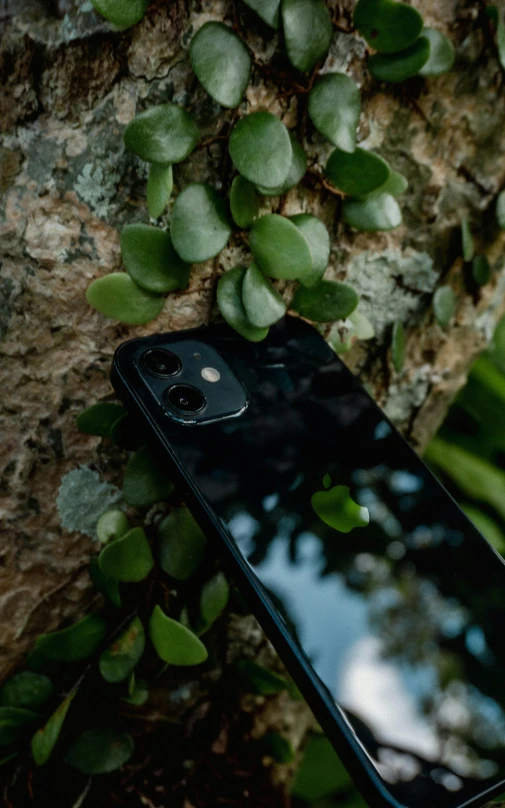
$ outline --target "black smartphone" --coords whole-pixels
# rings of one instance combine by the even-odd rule
[[[285,317],[260,344],[248,342],[224,325],[134,339],[117,348],[111,379],[125,406],[148,427],[152,442],[164,451],[169,472],[203,530],[217,543],[237,583],[357,785],[371,805],[443,808],[480,805],[505,789],[505,565],[314,328],[298,318]]]

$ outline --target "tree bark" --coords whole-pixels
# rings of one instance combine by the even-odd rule
[[[359,127],[360,145],[375,149],[410,180],[401,204],[405,224],[390,233],[358,234],[340,222],[340,199],[321,182],[321,169],[330,147],[307,124],[306,95],[294,92],[293,83],[302,81],[288,66],[279,36],[265,27],[245,5],[227,0],[156,0],[143,21],[130,31],[115,33],[86,3],[75,0],[4,0],[0,5],[1,46],[0,147],[0,223],[1,245],[0,307],[2,416],[1,481],[4,521],[0,575],[0,680],[16,668],[41,632],[53,630],[86,614],[96,597],[88,581],[88,559],[95,548],[90,537],[63,529],[55,501],[62,477],[81,464],[95,469],[103,480],[120,486],[124,455],[113,447],[76,431],[75,418],[84,407],[112,395],[107,373],[115,346],[133,336],[197,326],[216,318],[215,290],[217,275],[248,257],[241,243],[225,249],[218,259],[193,267],[189,289],[169,295],[159,320],[144,327],[125,327],[89,309],[84,295],[91,280],[120,268],[119,234],[124,224],[148,219],[145,203],[146,166],[123,149],[122,130],[138,111],[169,99],[190,109],[201,129],[203,146],[174,171],[176,191],[191,181],[207,181],[226,192],[232,175],[225,142],[235,115],[213,103],[192,74],[187,53],[191,36],[205,20],[219,19],[235,26],[254,54],[253,76],[240,112],[266,108],[278,115],[303,139],[311,167],[306,179],[282,201],[282,213],[315,212],[332,233],[332,253],[327,277],[349,280],[361,295],[360,309],[375,325],[376,339],[356,345],[344,358],[416,447],[422,449],[441,423],[451,399],[464,382],[473,359],[482,351],[505,307],[504,235],[494,225],[494,203],[505,178],[503,74],[482,5],[471,0],[415,0],[426,22],[450,36],[458,52],[455,69],[440,78],[415,78],[399,86],[374,83],[366,69],[366,44],[351,28],[353,1],[329,2],[335,22],[334,39],[322,71],[343,70],[360,85],[364,104]],[[492,280],[480,290],[470,288],[461,256],[460,222],[468,216],[479,252],[486,252],[493,268]],[[307,712],[282,700],[270,711],[248,704],[258,724],[286,728],[297,746],[311,720]],[[431,304],[435,288],[450,283],[457,296],[457,313],[445,331],[436,324]],[[395,374],[389,356],[390,329],[399,320],[407,327],[405,370]],[[236,655],[250,653],[251,622],[232,618],[229,625]],[[252,650],[266,647],[258,633]]]

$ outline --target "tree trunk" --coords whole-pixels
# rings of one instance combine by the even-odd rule
[[[145,203],[146,166],[123,149],[123,129],[136,112],[170,99],[190,109],[202,132],[202,147],[174,170],[176,191],[191,181],[207,181],[226,192],[232,175],[225,139],[234,116],[209,98],[191,71],[187,52],[191,36],[205,20],[218,19],[234,25],[255,55],[253,74],[241,112],[267,107],[302,137],[311,168],[305,180],[282,201],[282,213],[312,212],[322,218],[332,235],[332,252],[327,277],[349,280],[361,295],[360,309],[374,324],[376,339],[356,344],[344,358],[414,445],[421,450],[441,423],[451,399],[464,382],[473,359],[484,348],[505,308],[504,234],[495,227],[494,203],[505,178],[503,75],[483,6],[473,0],[415,0],[426,21],[451,37],[458,55],[454,69],[445,76],[386,86],[373,82],[366,68],[366,43],[350,29],[354,1],[329,2],[335,22],[334,39],[322,71],[345,70],[360,86],[364,105],[359,128],[360,145],[375,149],[408,178],[409,187],[401,202],[404,224],[390,233],[357,233],[340,222],[340,199],[321,183],[320,168],[329,146],[307,126],[306,97],[291,90],[301,80],[287,64],[280,39],[238,0],[156,0],[141,23],[125,33],[113,32],[85,1],[70,0],[1,0],[0,103],[1,272],[0,307],[2,417],[1,480],[4,520],[0,577],[0,680],[18,667],[40,633],[55,629],[84,615],[97,597],[89,582],[88,561],[96,547],[88,536],[63,529],[56,499],[62,477],[82,464],[98,471],[102,480],[120,486],[125,455],[110,445],[77,432],[74,419],[83,408],[112,395],[107,373],[115,346],[132,336],[198,326],[216,318],[215,289],[217,274],[247,258],[243,246],[228,247],[217,260],[193,266],[189,290],[169,295],[159,320],[144,327],[125,327],[89,309],[84,295],[91,280],[120,268],[119,234],[124,224],[148,219]],[[250,700],[239,709],[252,714],[253,736],[266,726],[286,730],[297,747],[312,719],[302,705],[283,696],[271,704]],[[460,222],[468,217],[479,252],[486,252],[493,268],[492,280],[481,289],[471,289],[461,255]],[[227,628],[232,657],[262,655],[278,666],[251,618],[229,617]],[[445,330],[435,322],[432,306],[433,291],[444,282],[456,292],[457,311]],[[395,374],[390,357],[391,328],[397,320],[406,324],[407,344],[404,370]],[[196,702],[199,682],[189,684],[184,708]],[[148,707],[147,719],[161,715],[164,710]],[[282,784],[284,769],[277,770],[272,779]]]

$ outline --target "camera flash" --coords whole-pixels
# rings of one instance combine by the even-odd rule
[[[209,382],[215,382],[219,381],[220,377],[220,373],[217,369],[210,367],[206,367],[202,369],[201,374],[204,379]]]

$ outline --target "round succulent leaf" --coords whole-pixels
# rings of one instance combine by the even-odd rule
[[[242,336],[252,342],[258,342],[264,339],[268,333],[268,328],[254,326],[248,318],[243,301],[243,282],[246,271],[244,267],[235,267],[223,274],[219,280],[217,288],[217,301],[221,312],[226,322]]]
[[[486,256],[481,254],[474,257],[472,263],[472,275],[473,279],[478,286],[483,286],[487,284],[491,278],[492,272],[490,264]]]
[[[131,693],[127,697],[123,697],[123,701],[134,706],[141,706],[146,703],[149,696],[149,688],[147,682],[144,680],[139,680],[134,682],[134,686]]]
[[[235,666],[242,683],[248,692],[250,692],[265,696],[274,695],[288,688],[288,682],[278,674],[251,660],[240,660]]]
[[[223,573],[220,571],[208,581],[203,586],[200,597],[200,614],[207,629],[213,624],[228,604],[230,590],[228,582]]]
[[[89,568],[91,581],[97,590],[106,597],[117,608],[121,608],[121,599],[118,582],[110,578],[103,573],[100,568],[98,558],[97,556],[92,556],[90,560],[90,564]]]
[[[147,507],[167,498],[173,491],[173,485],[167,475],[166,465],[160,457],[152,452],[149,447],[145,446],[140,449],[131,456],[126,467],[123,482],[123,496],[127,503],[136,507]]]
[[[352,199],[344,200],[342,211],[343,219],[351,226],[359,230],[372,232],[392,230],[402,224],[402,214],[397,202],[391,194],[383,193],[377,196],[372,196],[366,199]]]
[[[124,265],[132,279],[140,286],[149,291],[157,293],[164,293],[187,287],[189,280],[190,266],[179,257],[172,244],[172,240],[169,232],[153,226],[138,223],[124,226],[121,236],[121,252]]]
[[[239,37],[227,26],[220,22],[211,21],[204,24],[192,38],[190,46],[190,58],[193,69],[197,77],[210,96],[222,106],[228,108],[234,108],[240,104],[250,78],[251,68],[251,58],[248,50]]]
[[[156,605],[150,618],[149,635],[158,655],[165,663],[177,666],[190,666],[200,664],[206,660],[208,655],[207,650],[199,638],[183,624],[167,616],[160,607]]]
[[[171,196],[173,188],[173,170],[171,164],[160,164],[152,163],[150,166],[147,187],[147,192],[146,196],[147,200],[148,211],[151,218],[155,219],[159,218],[165,209]]]
[[[148,4],[148,0],[91,0],[92,5],[98,13],[120,30],[124,30],[133,26],[143,19],[147,9]]]
[[[430,53],[430,43],[427,37],[421,36],[409,47],[396,53],[379,53],[372,56],[367,63],[373,77],[381,81],[393,83],[402,82],[418,74],[423,66],[427,63]]]
[[[373,325],[370,321],[368,317],[359,311],[355,311],[350,314],[348,319],[352,327],[353,333],[357,339],[364,340],[368,340],[375,337],[375,330]]]
[[[336,149],[332,152],[327,162],[325,170],[326,174],[333,185],[345,193],[355,196],[365,196],[384,184],[390,178],[390,168],[387,162],[374,153],[358,147],[351,153]]]
[[[393,326],[392,333],[392,359],[394,368],[397,373],[401,372],[403,368],[405,356],[405,332],[403,324],[401,321],[396,321]]]
[[[455,312],[456,304],[456,297],[452,288],[447,285],[443,285],[436,290],[433,299],[433,308],[436,320],[441,327],[444,328],[448,326]]]
[[[294,279],[300,279],[312,272],[312,258],[309,246],[304,236],[295,224],[287,218],[276,214],[267,214],[256,221],[251,229],[249,243],[256,264],[265,275],[275,278]]]
[[[330,73],[319,78],[310,92],[308,104],[308,112],[316,129],[341,150],[347,152],[353,152],[356,147],[356,131],[359,120],[361,108],[361,100],[359,88],[349,77],[342,73]]]
[[[172,103],[167,103],[152,107],[136,116],[127,126],[124,133],[124,141],[127,149],[134,153],[147,162],[159,164],[169,164],[181,162],[192,152],[200,139],[200,135],[197,125],[186,110]]]
[[[230,192],[230,207],[232,216],[235,222],[240,228],[247,229],[251,227],[254,221],[258,216],[260,208],[260,200],[253,184],[239,174],[233,180]]]
[[[106,623],[100,615],[90,614],[73,625],[61,630],[39,636],[36,642],[36,649],[49,659],[59,662],[71,662],[85,659],[96,653],[106,638]]]
[[[464,261],[468,262],[472,260],[474,253],[474,241],[468,220],[466,218],[461,221],[461,230],[462,252]]]
[[[354,25],[366,40],[375,50],[387,53],[392,53],[405,49],[415,41],[421,32],[423,25],[422,15],[415,9],[402,3],[391,0],[360,0],[354,10],[353,21]]]
[[[38,730],[34,735],[32,739],[31,746],[33,757],[37,765],[44,765],[50,757],[58,739],[64,722],[72,701],[75,696],[77,691],[75,691],[65,698],[48,720],[45,725]]]
[[[127,273],[120,272],[107,275],[92,282],[88,288],[86,295],[88,303],[99,312],[104,315],[123,323],[133,325],[142,325],[154,320],[160,313],[164,304],[164,297],[147,291],[138,286]]]
[[[153,567],[154,562],[150,547],[143,528],[137,527],[132,529],[122,537],[106,545],[100,554],[98,559],[99,567],[103,574],[116,581],[131,583],[135,583],[145,579]]]
[[[496,216],[499,228],[502,230],[505,230],[505,191],[503,191],[497,196],[496,207]]]
[[[280,0],[243,0],[251,9],[253,9],[260,18],[271,27],[277,30],[279,28],[280,20]]]
[[[176,198],[172,214],[171,229],[172,244],[183,261],[190,263],[197,263],[205,261],[217,255],[225,246],[231,233],[231,225],[224,201],[220,195],[210,185],[195,183],[186,187]]]
[[[328,264],[330,253],[330,239],[329,234],[323,222],[315,216],[311,214],[298,214],[289,218],[304,236],[308,244],[312,260],[312,268],[309,273],[300,278],[301,283],[307,287],[314,286],[322,280],[324,274]]]
[[[311,70],[318,61],[327,54],[332,38],[333,30],[330,12],[323,0],[282,0],[281,9],[285,43],[289,60],[293,66],[303,72]]]
[[[55,689],[51,680],[44,674],[32,672],[27,670],[16,674],[5,682],[0,691],[0,705],[17,707],[36,711],[46,703],[53,694]]]
[[[130,527],[126,514],[119,509],[115,509],[104,512],[98,521],[96,530],[98,540],[104,544],[119,538],[129,531]]]
[[[398,172],[391,170],[388,180],[381,186],[366,196],[368,198],[376,197],[386,193],[396,197],[404,193],[408,187],[408,182],[405,176]]]
[[[101,655],[99,661],[100,672],[105,681],[112,683],[120,682],[128,678],[140,660],[145,650],[145,632],[141,621],[138,617],[134,617],[130,624],[124,629]]]
[[[283,184],[276,188],[267,188],[263,186],[257,186],[258,191],[265,196],[278,196],[282,195],[297,185],[305,174],[307,169],[307,158],[305,152],[300,144],[294,137],[290,135],[292,150],[292,156],[291,165],[287,176]]]
[[[242,291],[242,299],[247,316],[251,323],[260,328],[270,327],[286,314],[286,304],[279,293],[262,273],[257,266],[253,263],[247,270],[244,276]]]
[[[271,731],[264,734],[261,739],[261,745],[266,755],[270,757],[278,763],[285,764],[292,763],[295,758],[295,753],[292,745],[288,739],[276,732]]]
[[[242,117],[235,126],[230,136],[229,149],[232,160],[239,173],[255,185],[267,188],[279,188],[285,181],[291,168],[292,158],[292,148],[288,130],[279,118],[266,111],[258,111]]]
[[[425,27],[422,32],[423,37],[428,38],[430,45],[430,52],[428,60],[419,71],[420,75],[425,77],[434,76],[438,76],[451,70],[455,60],[455,51],[452,42],[441,32],[432,28]]]
[[[354,311],[358,304],[360,298],[354,288],[347,284],[335,281],[322,280],[318,285],[308,288],[301,286],[297,291],[290,306],[304,317],[315,322],[328,322],[346,318]]]
[[[115,422],[122,416],[126,414],[126,410],[122,405],[110,402],[100,402],[85,409],[77,418],[77,428],[82,432],[86,434],[103,437],[108,437],[111,429]]]
[[[0,747],[14,742],[22,735],[26,727],[31,723],[40,719],[40,714],[23,708],[11,706],[0,706]]]
[[[94,775],[112,772],[122,767],[130,758],[134,750],[134,743],[130,735],[112,728],[98,728],[85,730],[76,738],[65,756],[65,762],[85,775]]]
[[[161,568],[169,575],[178,580],[187,580],[196,572],[204,557],[206,545],[206,539],[187,507],[180,507],[173,510],[159,523],[157,531],[158,541],[158,552]]]

